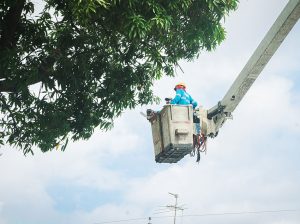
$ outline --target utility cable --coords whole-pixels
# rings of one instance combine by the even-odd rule
[[[192,217],[209,216],[215,216],[232,215],[241,215],[254,214],[271,213],[289,212],[300,212],[300,209],[284,209],[282,210],[273,210],[255,211],[251,211],[233,212],[215,213],[197,214],[184,215],[183,217]]]
[[[300,212],[300,209],[283,209],[281,210],[270,210],[254,211],[250,211],[232,212],[214,213],[193,214],[182,215],[181,217],[195,217],[212,216],[216,216],[235,215],[251,215],[267,213],[273,213],[292,212]],[[93,223],[96,224],[106,224],[111,223],[126,222],[130,221],[147,220],[148,218],[149,217],[145,217],[141,218],[137,218],[125,219],[109,221],[99,222]],[[153,216],[150,218],[154,219],[171,218],[173,218],[173,216]]]

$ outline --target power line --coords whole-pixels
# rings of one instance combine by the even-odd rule
[[[251,211],[233,212],[215,213],[197,214],[184,215],[184,217],[189,217],[210,216],[215,216],[232,215],[240,215],[255,214],[272,213],[289,212],[300,212],[300,209],[284,209],[282,210],[273,210],[255,211]]]
[[[117,220],[111,221],[97,222],[93,224],[99,224],[114,223],[123,222],[132,221],[145,220],[149,219],[146,217],[142,217],[144,218],[137,218],[127,219]]]
[[[300,209],[284,209],[280,210],[270,210],[254,211],[250,211],[232,212],[214,213],[193,214],[191,214],[184,215],[181,217],[194,217],[213,216],[217,216],[236,215],[251,215],[267,213],[273,213],[292,212],[300,212]],[[132,221],[147,220],[148,218],[149,217],[144,217],[142,218],[135,218],[118,220],[108,221],[93,223],[96,224],[105,224],[112,223],[125,222]],[[150,218],[154,219],[171,218],[175,217],[173,216],[153,216]]]

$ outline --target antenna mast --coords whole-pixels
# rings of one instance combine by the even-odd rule
[[[170,193],[169,191],[169,194],[175,197],[175,204],[173,205],[168,205],[165,207],[172,209],[174,209],[174,224],[176,224],[177,209],[178,210],[179,210],[183,211],[184,209],[183,207],[179,206],[178,205],[177,200],[179,196],[178,194]]]

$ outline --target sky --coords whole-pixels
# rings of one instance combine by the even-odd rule
[[[202,223],[211,224],[223,223],[264,224],[295,224],[300,222],[300,119],[300,22],[297,23],[232,115],[234,119],[227,121],[220,131],[217,138],[208,140],[208,150],[206,155],[202,155],[200,163],[196,163],[196,158],[187,156],[176,164],[163,164],[155,163],[150,123],[139,113],[149,108],[158,110],[164,105],[151,105],[124,112],[120,118],[116,119],[114,128],[108,132],[97,130],[89,140],[71,143],[65,152],[55,151],[44,153],[36,151],[34,156],[29,155],[25,156],[18,149],[4,146],[0,150],[0,224],[62,224],[69,223],[78,224],[113,223],[112,221],[129,220],[117,223],[148,223],[147,217],[152,217],[152,224],[173,223],[172,213],[158,213],[165,205],[174,205],[175,199],[168,192],[179,194],[178,203],[186,208],[183,213],[179,212],[177,223],[186,224]],[[199,104],[205,108],[211,108],[222,98],[287,2],[286,0],[240,1],[239,8],[225,19],[227,38],[214,52],[205,52],[192,62],[181,61],[182,73],[178,68],[176,78],[163,78],[155,83],[154,90],[156,95],[163,99],[174,95],[173,86],[178,82],[185,81],[188,91]],[[206,214],[258,211],[259,213],[212,215]],[[280,212],[260,212],[262,211],[282,211]]]

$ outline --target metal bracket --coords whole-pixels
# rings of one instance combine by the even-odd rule
[[[207,114],[207,118],[211,120],[212,118],[219,114],[223,113],[223,112],[225,108],[225,106],[221,105],[221,101],[219,101],[217,105],[216,109],[215,109],[211,112]]]

